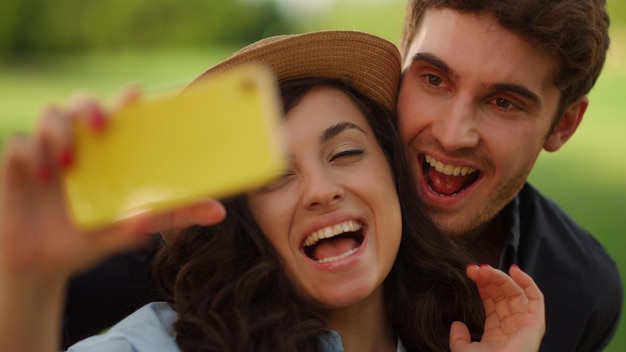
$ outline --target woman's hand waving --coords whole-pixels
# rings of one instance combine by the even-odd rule
[[[451,327],[450,336],[450,349],[454,352],[493,351],[520,352],[533,352],[538,350],[545,331],[545,316],[544,297],[532,278],[515,265],[511,266],[509,275],[488,265],[479,266],[471,264],[467,269],[467,274],[476,284],[485,309],[486,317],[483,336],[480,341],[472,342],[467,326],[460,322],[454,322]]]

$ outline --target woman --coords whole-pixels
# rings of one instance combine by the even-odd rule
[[[473,288],[462,274],[466,261],[462,251],[437,234],[418,212],[401,145],[391,119],[399,73],[399,57],[394,45],[378,38],[357,32],[323,32],[294,36],[276,37],[252,44],[199,78],[248,61],[265,62],[275,73],[282,88],[286,114],[284,128],[291,159],[290,167],[278,180],[258,190],[224,201],[228,216],[216,227],[195,226],[169,235],[167,244],[158,255],[155,271],[168,303],[153,303],[141,309],[103,335],[78,343],[73,350],[325,350],[439,350],[447,348],[450,323],[462,319],[477,333],[477,320],[482,318]],[[17,317],[11,328],[4,319],[0,330],[3,340],[33,344],[33,350],[54,345],[56,330],[46,327],[58,320],[64,285],[71,272],[113,251],[137,243],[137,234],[158,226],[163,217],[156,215],[116,224],[95,234],[81,234],[67,221],[56,171],[48,175],[38,166],[57,171],[52,155],[67,155],[69,126],[58,121],[44,122],[37,138],[23,138],[12,143],[5,153],[1,232],[3,252],[1,270],[5,294],[0,296],[0,315]],[[536,351],[543,332],[543,297],[530,278],[516,268],[511,268],[512,279],[490,267],[468,266],[467,274],[476,283],[488,317],[481,343],[471,345],[466,325],[455,322],[449,335],[450,349],[459,351],[507,349],[517,351]],[[220,208],[213,208],[212,217],[204,215],[205,224],[215,223],[223,215]],[[32,215],[18,205],[35,203],[43,212]],[[189,207],[176,213],[190,215],[199,208]],[[71,162],[61,157],[56,164],[71,168]],[[40,262],[34,254],[21,252],[34,250],[44,253]]]

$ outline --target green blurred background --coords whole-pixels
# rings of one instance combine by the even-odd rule
[[[395,43],[399,40],[404,14],[406,0],[64,0],[1,0],[0,5],[0,142],[12,133],[30,130],[39,111],[48,104],[62,104],[75,92],[85,92],[111,100],[121,88],[130,84],[140,84],[148,95],[165,91],[179,89],[208,67],[244,45],[268,35],[324,29],[355,29],[377,34]],[[581,127],[573,138],[558,152],[541,156],[531,176],[531,182],[559,203],[581,224],[596,236],[617,261],[626,282],[626,80],[626,0],[609,0],[608,5],[612,20],[612,44],[605,69],[590,95],[591,103]],[[622,322],[613,341],[605,351],[620,352],[626,350],[626,323]]]

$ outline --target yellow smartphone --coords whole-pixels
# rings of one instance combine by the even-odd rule
[[[278,87],[269,70],[259,65],[247,65],[214,76],[180,93],[131,104],[111,117],[103,133],[95,133],[79,122],[76,127],[75,142],[76,163],[63,175],[69,211],[77,226],[87,230],[148,211],[156,211],[181,205],[205,197],[217,198],[252,189],[274,178],[282,169],[285,163],[285,155],[278,131],[282,113]]]

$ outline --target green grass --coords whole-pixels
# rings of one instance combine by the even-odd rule
[[[626,139],[622,136],[626,131],[626,104],[624,93],[626,87],[626,50],[626,30],[614,27],[613,43],[606,69],[590,96],[591,105],[578,132],[559,152],[541,156],[530,178],[531,182],[561,205],[570,215],[597,237],[617,262],[624,280],[626,280]],[[130,83],[140,83],[150,94],[182,87],[209,66],[233,53],[233,47],[205,51],[175,50],[156,52],[145,51],[140,53],[95,54],[86,56],[47,58],[43,60],[0,65],[0,141],[12,133],[30,129],[40,109],[47,103],[63,103],[72,92],[85,91],[109,99],[122,87]],[[613,341],[605,351],[620,352],[626,344],[626,322],[622,322]],[[361,17],[356,17],[355,23],[343,27],[348,28],[364,29],[360,22]],[[391,32],[377,32],[393,41]]]
[[[232,54],[236,48],[215,48],[202,51],[198,50],[180,49],[133,52],[103,53],[71,56],[69,55],[26,60],[20,62],[0,63],[0,96],[2,100],[0,104],[0,142],[12,133],[31,129],[40,111],[48,104],[65,104],[73,94],[79,92],[93,95],[110,102],[122,88],[132,84],[139,84],[145,91],[146,95],[162,93],[171,90],[179,90],[207,68]]]

